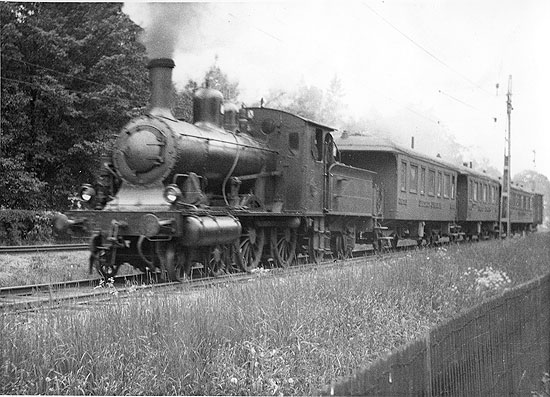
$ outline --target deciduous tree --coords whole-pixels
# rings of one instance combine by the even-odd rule
[[[91,180],[98,166],[99,155],[124,123],[146,105],[148,95],[146,69],[139,66],[146,64],[144,47],[136,41],[140,29],[121,10],[121,4],[113,3],[12,3],[2,2],[1,6],[2,100],[2,140],[1,147],[4,171],[9,174],[6,180],[22,179],[41,191],[40,203],[28,199],[29,186],[23,187],[19,184],[8,185],[8,194],[0,195],[0,206],[12,206],[13,201],[6,197],[18,197],[17,206],[21,208],[39,207],[63,209],[68,203],[67,199],[81,183]]]

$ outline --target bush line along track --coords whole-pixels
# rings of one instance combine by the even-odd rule
[[[114,294],[118,298],[130,297],[138,291],[149,290],[159,291],[176,290],[184,294],[231,283],[244,282],[260,278],[264,278],[297,275],[312,271],[327,270],[332,268],[360,264],[370,265],[377,260],[405,257],[411,250],[401,250],[374,255],[368,255],[345,259],[331,259],[315,264],[309,263],[297,264],[287,268],[259,269],[250,273],[232,273],[215,277],[206,277],[191,279],[182,283],[178,282],[156,283],[153,279],[144,274],[120,276],[115,277],[112,283],[102,283],[100,279],[91,279],[45,284],[41,284],[0,288],[0,311],[15,313],[34,311],[44,307],[51,309],[73,308],[93,304],[100,304],[113,298]],[[423,246],[422,250],[428,250],[439,247],[428,248]]]
[[[51,252],[74,251],[81,251],[89,249],[89,243],[80,243],[78,244],[66,244],[44,245],[13,246],[0,246],[0,254],[11,253],[28,253]]]

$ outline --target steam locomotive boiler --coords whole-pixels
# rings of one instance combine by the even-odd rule
[[[90,268],[95,267],[101,275],[111,277],[124,262],[144,271],[157,271],[166,279],[180,279],[194,267],[202,267],[214,274],[236,268],[248,271],[258,266],[262,260],[273,265],[287,266],[300,258],[320,259],[327,253],[349,255],[357,242],[364,242],[373,225],[373,195],[372,172],[347,166],[338,162],[338,154],[331,135],[333,129],[289,113],[267,108],[238,108],[224,103],[221,93],[209,88],[201,88],[194,94],[194,124],[177,120],[171,110],[171,76],[174,63],[171,59],[155,59],[150,62],[151,101],[146,115],[132,120],[120,131],[111,153],[104,161],[101,176],[96,184],[83,186],[80,191],[81,200],[86,208],[59,215],[55,221],[57,230],[80,228],[92,234]]]

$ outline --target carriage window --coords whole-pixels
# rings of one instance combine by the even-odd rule
[[[443,190],[445,199],[446,198],[449,198],[451,194],[451,178],[449,174],[444,174],[444,190]]]
[[[406,191],[406,185],[407,167],[407,163],[404,161],[402,161],[401,164],[401,176],[400,185],[401,191]]]
[[[429,188],[428,193],[433,196],[435,193],[435,171],[433,170],[429,170],[429,178],[428,182],[429,184]]]
[[[410,167],[410,175],[409,184],[410,192],[413,193],[417,193],[418,187],[418,166],[416,165],[411,164]]]
[[[487,203],[487,185],[485,184],[484,183],[482,187],[483,191],[483,202]]]
[[[451,180],[451,199],[455,199],[456,186],[456,182],[455,175],[452,175]]]
[[[437,196],[440,197],[441,197],[442,191],[442,185],[443,181],[442,172],[440,171],[438,171],[437,188]]]
[[[424,195],[425,193],[426,172],[426,171],[425,167],[421,167],[420,176],[420,194]]]
[[[482,183],[478,182],[477,185],[477,195],[478,201],[482,202]]]
[[[476,201],[478,200],[478,189],[479,187],[477,182],[472,182],[473,186],[473,200]]]

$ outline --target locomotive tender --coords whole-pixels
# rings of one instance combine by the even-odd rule
[[[338,138],[339,151],[334,139],[335,129],[280,110],[260,107],[240,109],[224,102],[221,93],[208,87],[196,91],[193,105],[193,124],[176,119],[171,111],[172,59],[153,59],[148,65],[151,80],[151,102],[146,115],[132,120],[120,131],[110,155],[104,159],[101,175],[96,185],[84,185],[79,194],[86,209],[70,211],[54,220],[58,230],[78,228],[92,234],[90,268],[95,267],[102,276],[113,277],[124,262],[142,271],[158,271],[165,280],[181,280],[193,267],[201,266],[212,275],[235,269],[250,271],[264,261],[283,268],[299,260],[320,261],[326,254],[335,258],[347,257],[358,250],[442,242],[464,237],[476,237],[498,229],[499,182],[465,169],[400,148],[390,142],[369,142],[369,137],[347,136],[345,133]],[[514,194],[524,197],[511,214],[517,218],[514,230],[525,230],[533,224],[533,213],[542,213],[542,200],[523,190]],[[531,207],[539,203],[540,212]]]

